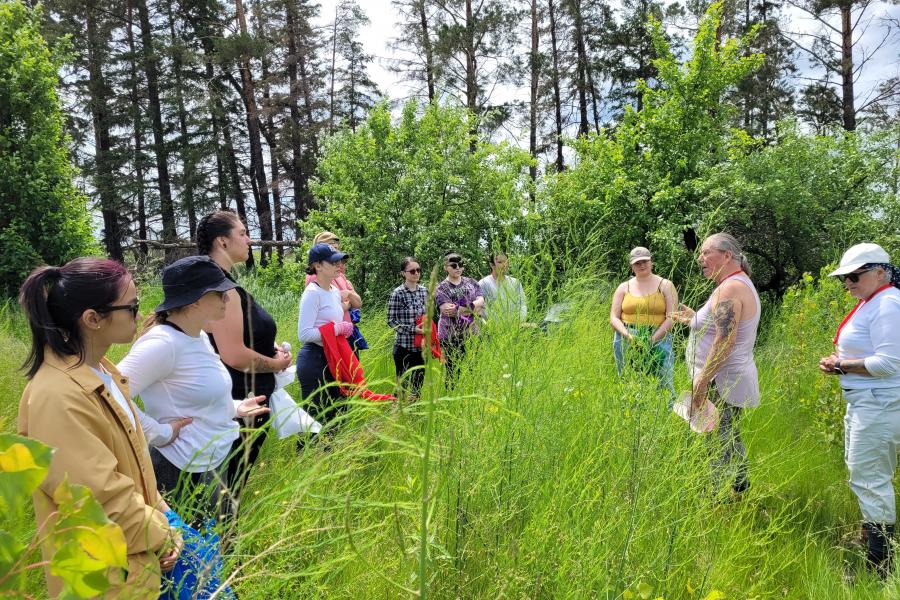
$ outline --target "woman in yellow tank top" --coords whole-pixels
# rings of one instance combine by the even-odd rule
[[[656,376],[660,386],[668,389],[670,393],[670,404],[674,396],[673,372],[674,362],[670,330],[673,323],[667,315],[674,310],[678,302],[677,291],[671,281],[654,274],[652,270],[653,265],[650,251],[643,247],[636,247],[630,252],[629,261],[634,277],[620,284],[614,293],[610,315],[610,323],[614,330],[614,354],[618,373],[621,375],[627,363],[639,370]]]

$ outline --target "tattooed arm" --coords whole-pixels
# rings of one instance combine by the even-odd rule
[[[699,375],[694,380],[692,399],[695,406],[699,407],[707,395],[709,386],[718,371],[731,355],[736,339],[738,325],[741,320],[743,305],[738,295],[739,289],[727,283],[722,286],[712,307],[712,325],[715,329],[715,336],[705,364]]]

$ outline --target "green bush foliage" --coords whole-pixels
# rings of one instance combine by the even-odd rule
[[[326,142],[313,190],[321,207],[312,212],[305,227],[308,239],[324,228],[335,232],[342,238],[342,249],[354,255],[348,266],[349,275],[359,289],[372,296],[382,297],[400,282],[399,261],[406,255],[416,255],[427,269],[438,263],[446,252],[456,250],[473,262],[485,262],[491,248],[513,250],[520,244],[527,193],[527,169],[531,159],[527,153],[507,144],[493,144],[472,139],[469,120],[465,109],[427,105],[419,115],[417,102],[407,102],[398,123],[392,123],[388,107],[382,104],[371,112],[366,122],[354,132],[347,130],[334,135]]]
[[[660,57],[654,63],[659,72],[657,87],[641,84],[645,107],[639,112],[629,109],[617,129],[574,141],[578,164],[569,170],[548,179],[542,214],[534,215],[539,236],[546,239],[554,256],[564,256],[568,248],[578,248],[583,254],[600,255],[609,271],[618,272],[629,249],[637,244],[652,247],[659,262],[662,257],[680,282],[693,271],[690,252],[685,248],[684,231],[690,229],[704,230],[707,217],[702,196],[698,193],[696,182],[710,167],[727,160],[735,148],[751,143],[746,135],[729,129],[729,108],[723,101],[724,94],[761,63],[762,56],[746,53],[747,39],[729,39],[719,46],[716,33],[722,13],[722,4],[712,4],[702,21],[692,47],[691,57],[683,64],[677,60],[658,22],[651,22],[654,44]]]
[[[69,160],[63,128],[63,117],[56,92],[61,56],[48,46],[40,34],[41,8],[29,9],[19,1],[0,3],[0,247],[0,293],[14,294],[29,271],[40,263],[59,264],[95,249],[87,209],[87,199],[72,184],[73,169]]]
[[[70,483],[65,478],[54,492],[53,497],[58,506],[55,522],[32,536],[28,543],[20,542],[21,534],[30,529],[23,518],[31,502],[31,496],[47,475],[53,449],[33,439],[0,432],[0,505],[4,518],[0,519],[0,596],[23,597],[28,572],[43,567],[43,563],[30,562],[43,544],[54,548],[49,565],[54,575],[62,579],[64,586],[61,598],[94,598],[109,587],[107,572],[110,568],[127,568],[127,553],[125,536],[120,527],[109,519],[88,488]]]

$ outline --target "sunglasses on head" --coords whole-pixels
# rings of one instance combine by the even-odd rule
[[[112,305],[101,308],[95,309],[98,313],[106,313],[121,310],[130,310],[133,318],[136,318],[139,312],[139,302],[134,302],[136,303],[124,305]]]
[[[876,267],[871,267],[858,271],[857,271],[844,275],[837,276],[843,282],[847,280],[853,283],[858,283],[861,275],[874,269]]]
[[[457,269],[458,268],[462,268],[465,266],[463,261],[449,261],[448,264],[451,268]]]
[[[422,270],[421,268],[413,268],[415,269],[410,269],[405,271],[406,273],[415,274],[419,274],[423,271]]]

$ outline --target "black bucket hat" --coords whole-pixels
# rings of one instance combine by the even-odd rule
[[[207,255],[198,255],[181,259],[165,267],[162,272],[162,277],[164,301],[155,308],[156,313],[167,311],[194,303],[207,293],[212,291],[223,292],[237,287],[236,283],[225,276],[225,272]]]

